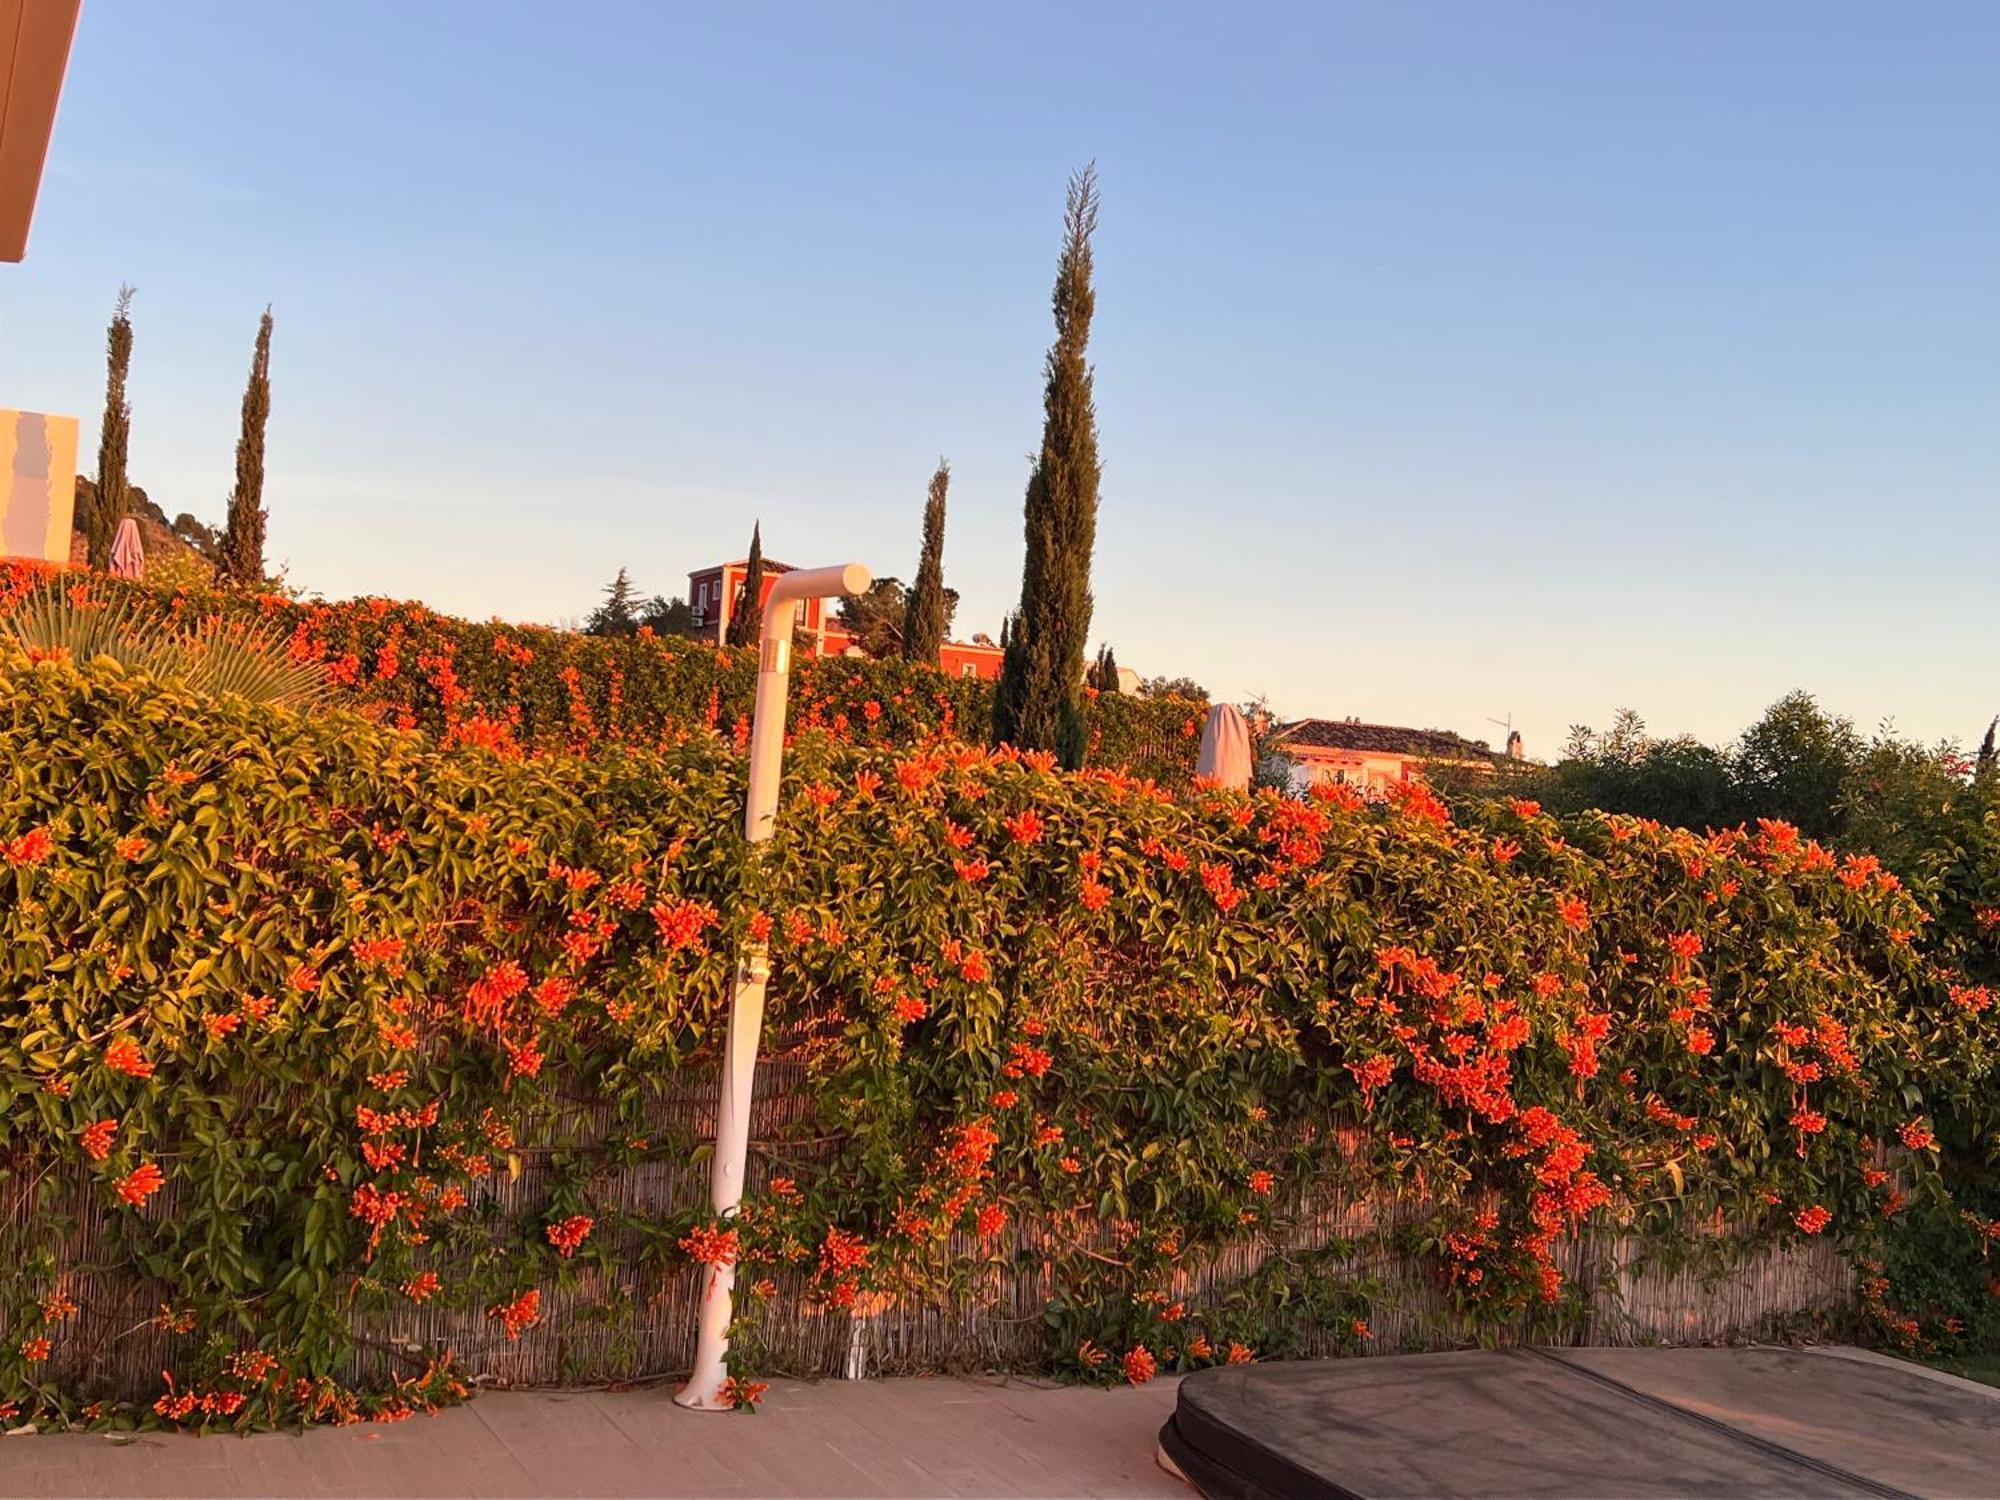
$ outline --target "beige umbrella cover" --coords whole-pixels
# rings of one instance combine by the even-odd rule
[[[1224,788],[1241,791],[1248,789],[1252,774],[1252,754],[1249,728],[1241,712],[1230,704],[1219,704],[1212,708],[1205,724],[1200,744],[1197,773],[1205,781]]]
[[[136,519],[128,515],[120,521],[112,546],[109,570],[113,576],[135,580],[143,577],[145,568],[145,555]]]

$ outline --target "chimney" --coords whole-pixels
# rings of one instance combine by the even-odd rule
[[[1510,730],[1506,743],[1506,752],[1507,758],[1518,761],[1524,759],[1524,753],[1522,737],[1518,730]]]

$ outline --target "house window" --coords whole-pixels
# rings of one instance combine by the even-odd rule
[[[972,662],[966,662],[961,664],[961,675],[967,677],[972,677],[976,675],[976,664]]]

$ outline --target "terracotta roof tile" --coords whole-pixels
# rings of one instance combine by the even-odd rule
[[[1352,720],[1304,719],[1284,727],[1277,737],[1277,746],[1295,745],[1304,748],[1323,748],[1409,755],[1438,759],[1490,758],[1495,753],[1484,741],[1469,741],[1458,735],[1444,731],[1364,723]]]
[[[748,558],[741,558],[722,564],[715,564],[690,572],[688,576],[692,578],[708,573],[718,572],[726,568],[748,568]],[[796,566],[767,557],[762,560],[763,569],[768,573],[796,571]]]

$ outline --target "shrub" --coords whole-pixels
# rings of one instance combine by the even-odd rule
[[[1179,802],[1123,773],[1055,774],[1047,759],[936,742],[894,754],[801,735],[776,836],[753,867],[738,834],[742,760],[712,741],[513,759],[331,715],[295,716],[152,684],[119,666],[0,661],[0,974],[4,1251],[17,1269],[0,1306],[0,1399],[28,1411],[120,1421],[112,1372],[130,1306],[102,1290],[117,1276],[142,1286],[169,1386],[150,1410],[184,1424],[403,1414],[456,1389],[438,1350],[404,1382],[356,1381],[356,1334],[423,1300],[504,1343],[546,1318],[582,1331],[635,1318],[603,1278],[636,1263],[643,1282],[720,1254],[740,1255],[754,1293],[835,1310],[976,1283],[1009,1226],[1032,1224],[1054,1294],[1042,1364],[1097,1377],[1217,1361],[1275,1331],[1258,1304],[1173,1301],[1181,1272],[1346,1186],[1423,1183],[1431,1207],[1392,1246],[1441,1289],[1463,1334],[1520,1334],[1585,1290],[1562,1271],[1577,1234],[1607,1224],[1683,1259],[1709,1253],[1720,1223],[1756,1244],[1823,1236],[1875,1258],[1910,1212],[1953,1212],[1929,1134],[1940,1116],[1990,1138],[1991,1000],[1933,963],[1918,900],[1867,859],[1839,858],[1781,825],[1705,838],[1619,817],[1554,821],[1529,804],[1493,805],[1462,824],[1419,787],[1390,806],[1203,793]],[[662,1090],[713,1069],[732,952],[751,933],[769,938],[774,969],[765,1053],[803,1071],[804,1107],[764,1141],[758,1191],[735,1224],[639,1212],[614,1190],[622,1175],[683,1164],[699,1138],[660,1110]],[[1274,1297],[1366,1320],[1366,1291],[1303,1259]]]
[[[216,570],[214,565],[193,548],[184,546],[173,550],[158,550],[146,559],[145,580],[149,587],[170,593],[209,588],[214,582]]]
[[[609,639],[497,622],[480,624],[434,613],[420,605],[375,599],[326,604],[234,590],[158,590],[95,573],[61,575],[75,600],[119,606],[132,618],[174,622],[228,621],[277,632],[296,661],[322,667],[349,702],[394,727],[421,730],[447,745],[475,742],[502,748],[589,750],[612,742],[658,745],[717,734],[741,743],[747,739],[756,672],[754,648],[719,648],[649,631]],[[893,661],[799,657],[794,663],[790,723],[864,744],[903,745],[943,735],[984,734],[991,719],[992,684]],[[1089,762],[1181,787],[1192,777],[1203,705],[1181,700],[1144,701],[1109,695],[1094,698],[1088,716]],[[49,574],[38,564],[0,561],[0,615],[8,612]]]

